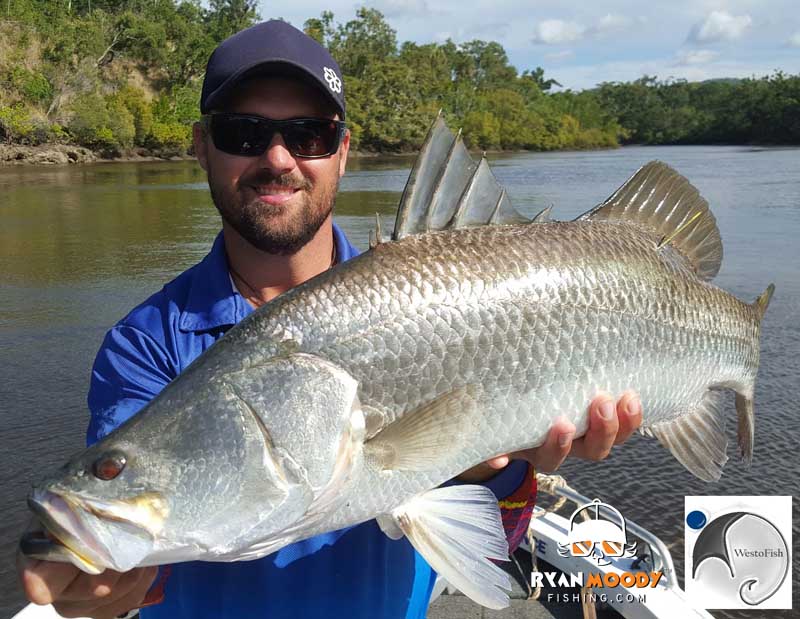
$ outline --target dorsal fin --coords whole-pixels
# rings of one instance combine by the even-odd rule
[[[446,125],[440,112],[430,129],[410,174],[400,202],[392,239],[397,240],[408,235],[444,229],[491,224],[523,223],[529,221],[512,207],[509,199],[489,168],[484,158],[477,165],[463,143],[460,132],[455,137]]]
[[[531,223],[546,223],[552,221],[552,216],[551,218],[552,210],[552,206],[548,206],[543,209],[536,214],[531,221]]]
[[[606,220],[631,221],[651,227],[661,240],[660,245],[669,243],[685,256],[699,276],[707,280],[713,279],[719,271],[723,253],[721,238],[715,219],[706,201],[689,181],[666,164],[658,161],[652,161],[641,168],[625,183],[601,204],[576,219],[581,220]]]

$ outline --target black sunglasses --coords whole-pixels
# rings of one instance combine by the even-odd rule
[[[283,120],[272,120],[257,116],[228,113],[215,113],[202,117],[216,148],[228,154],[250,157],[262,155],[268,148],[276,132],[280,133],[287,148],[294,157],[303,158],[320,158],[329,156],[337,151],[347,128],[343,121],[318,118],[302,118]]]

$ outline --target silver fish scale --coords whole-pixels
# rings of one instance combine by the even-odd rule
[[[693,410],[711,385],[751,386],[758,366],[758,320],[753,308],[697,277],[671,246],[656,250],[658,239],[642,227],[627,223],[572,222],[514,226],[489,226],[407,237],[400,241],[380,244],[368,256],[359,257],[287,293],[240,325],[215,348],[259,342],[249,359],[255,362],[279,352],[289,338],[303,351],[320,355],[343,367],[358,381],[361,403],[384,414],[383,426],[464,385],[479,385],[481,416],[467,445],[432,472],[365,472],[360,482],[369,507],[354,500],[339,523],[358,522],[356,514],[399,504],[399,497],[439,483],[490,456],[540,444],[557,415],[566,415],[584,432],[587,404],[599,389],[618,393],[632,387],[642,396],[646,426]],[[274,344],[264,346],[266,333]]]

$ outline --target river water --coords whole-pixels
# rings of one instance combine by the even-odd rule
[[[92,360],[106,330],[130,309],[184,269],[203,258],[219,228],[218,216],[210,201],[203,174],[194,162],[91,165],[41,168],[0,168],[0,473],[3,517],[0,521],[0,619],[23,606],[13,567],[14,547],[27,516],[25,500],[31,481],[82,447],[88,415],[85,400]],[[604,199],[640,165],[654,158],[666,161],[687,176],[707,198],[718,221],[725,248],[723,267],[715,283],[740,297],[751,301],[772,281],[777,289],[763,325],[761,370],[756,394],[756,440],[753,466],[748,470],[732,457],[720,482],[709,485],[694,479],[656,442],[636,436],[602,463],[568,461],[560,471],[581,493],[606,499],[668,542],[680,572],[683,567],[683,510],[685,495],[798,495],[800,383],[800,149],[760,149],[741,147],[633,147],[610,151],[521,154],[493,157],[493,168],[519,210],[530,215],[552,204],[555,218],[570,219]],[[336,208],[337,220],[357,246],[365,248],[376,212],[382,215],[385,230],[389,227],[412,160],[378,158],[354,160],[342,184]],[[796,504],[792,530],[795,548],[800,537]],[[731,402],[728,429],[732,442],[736,430]],[[798,608],[798,570],[793,570],[794,600]]]

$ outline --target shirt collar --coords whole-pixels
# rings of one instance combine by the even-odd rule
[[[180,317],[178,328],[184,332],[201,332],[234,325],[254,310],[231,284],[222,231],[217,236],[208,255],[192,269],[190,285],[186,306]],[[338,226],[333,223],[333,235],[338,262],[343,262],[359,254],[359,250],[352,245]]]

